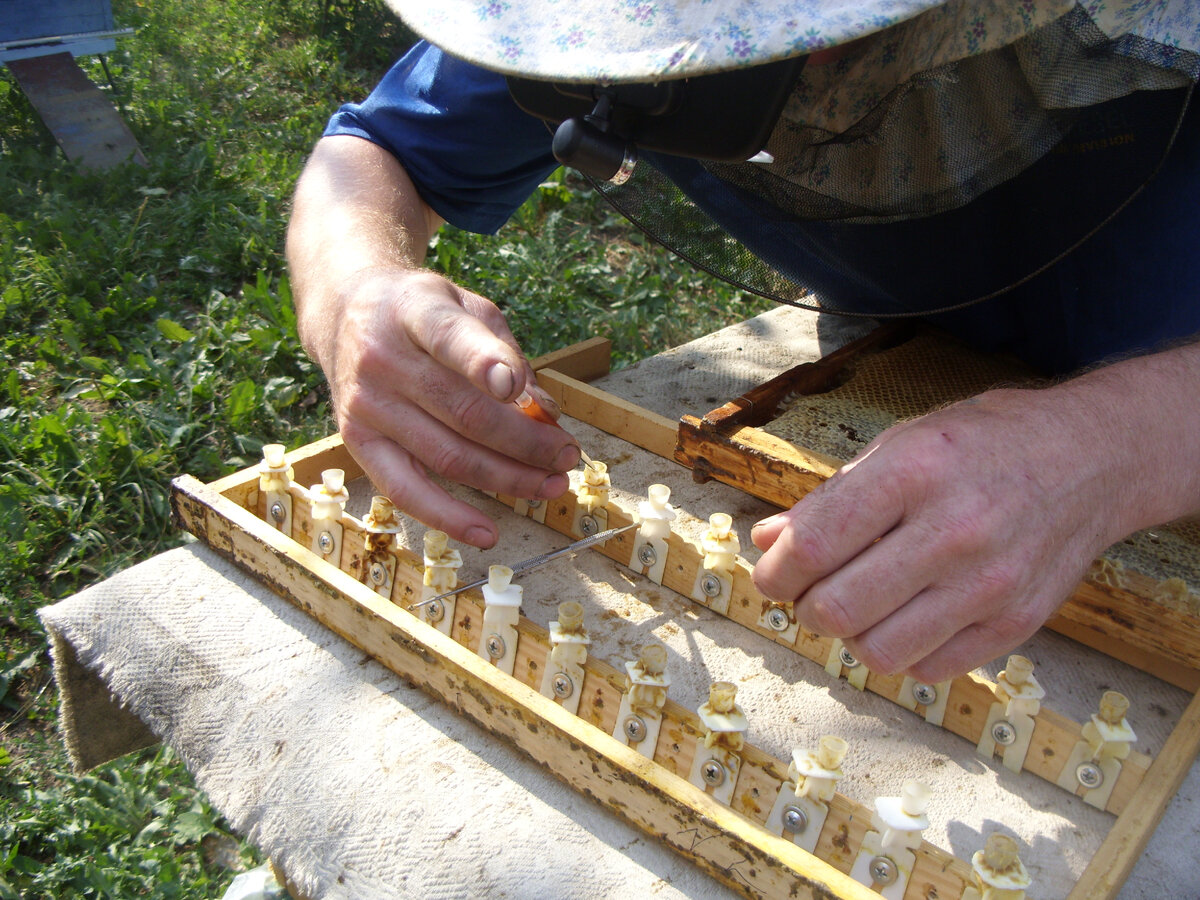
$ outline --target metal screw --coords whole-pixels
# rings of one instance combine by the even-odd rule
[[[634,743],[639,743],[647,736],[647,728],[643,720],[639,717],[631,715],[624,720],[623,727],[624,732],[628,740]]]
[[[767,623],[771,629],[781,632],[787,630],[791,623],[786,611],[778,607],[774,607],[767,613]]]
[[[554,693],[558,698],[563,699],[569,698],[573,694],[574,688],[571,678],[565,673],[560,672],[554,675],[552,682],[552,688]]]
[[[1104,778],[1103,772],[1098,766],[1091,762],[1083,762],[1076,769],[1076,777],[1080,785],[1089,789],[1094,789],[1099,787],[1103,784]]]
[[[841,664],[847,668],[855,668],[861,663],[844,647],[839,652],[839,657]]]
[[[275,501],[269,508],[269,513],[272,519],[278,524],[282,523],[284,521],[286,514],[283,504],[279,501]]]
[[[790,832],[796,834],[802,833],[806,830],[808,823],[808,819],[806,813],[799,806],[789,805],[782,810],[782,822],[785,829]]]
[[[529,509],[536,509],[540,507],[542,502],[540,499],[531,499],[526,501],[526,504]]]
[[[711,758],[703,764],[701,770],[701,776],[706,784],[713,787],[717,787],[723,784],[726,778],[726,769],[717,759]]]
[[[711,573],[707,573],[702,576],[700,583],[700,587],[703,594],[710,598],[715,598],[721,595],[723,588],[722,584],[719,578]]]
[[[1008,746],[1016,742],[1017,733],[1015,728],[1009,721],[1001,720],[994,723],[991,730],[992,737],[995,742],[1003,746]]]
[[[441,621],[444,617],[445,611],[442,601],[438,600],[434,600],[426,605],[426,618],[431,623],[436,623]]]
[[[590,515],[586,515],[580,518],[580,529],[585,537],[589,537],[600,532],[599,524],[595,517]]]
[[[503,657],[506,651],[506,646],[502,637],[497,634],[492,634],[487,637],[485,643],[485,648],[490,658],[497,660]]]
[[[638,550],[638,558],[642,565],[649,567],[654,566],[657,560],[657,554],[653,546],[647,543],[642,545]]]
[[[387,576],[387,571],[384,565],[378,561],[371,564],[369,571],[369,577],[377,586],[382,585],[386,582]]]
[[[883,886],[888,886],[895,882],[899,875],[899,871],[894,861],[888,857],[880,855],[871,860],[869,867],[869,872],[874,883]]]
[[[330,532],[324,531],[318,536],[317,543],[318,547],[323,554],[329,554],[334,548],[334,539]]]
[[[912,687],[912,692],[913,696],[918,703],[927,706],[936,703],[938,695],[935,687],[931,685],[922,683],[915,683]]]

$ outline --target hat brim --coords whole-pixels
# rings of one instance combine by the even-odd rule
[[[758,65],[842,44],[892,26],[944,4],[944,0],[823,0],[790,0],[764,3],[744,0],[540,0],[536,5],[518,0],[387,0],[390,6],[412,30],[452,55],[497,72],[544,80],[610,83],[668,80]]]

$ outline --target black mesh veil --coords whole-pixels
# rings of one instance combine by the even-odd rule
[[[755,223],[740,229],[668,167],[641,165],[626,185],[595,184],[615,207],[645,232],[689,262],[749,292],[794,305],[875,316],[897,314],[886,307],[863,308],[862,298],[834,296],[822,289],[821,273],[860,265],[837,255],[838,236],[900,222],[916,222],[914,247],[896,246],[895,253],[929,253],[929,265],[936,265],[938,249],[921,247],[919,221],[958,216],[977,199],[1006,199],[1005,208],[1027,210],[1031,217],[1057,216],[1053,239],[1028,248],[1020,247],[1021,221],[991,222],[998,240],[1016,240],[1003,265],[983,265],[980,277],[931,299],[927,314],[966,305],[1001,293],[1052,265],[1115,215],[1153,176],[1170,149],[1200,70],[1199,59],[1130,34],[1110,40],[1080,7],[1011,45],[913,75],[889,91],[845,128],[836,132],[817,125],[806,111],[812,84],[802,80],[766,144],[772,163],[697,163],[703,170],[694,181],[717,178]],[[1156,124],[1123,154],[1095,200],[1064,197],[1055,187],[1056,166],[1065,165],[1050,152],[1083,133],[1114,104],[1133,96],[1150,96]],[[748,234],[765,231],[793,235],[803,262],[762,258],[746,248]],[[1015,175],[1031,171],[1018,187],[1009,186]],[[1029,198],[1004,193],[1013,191],[1030,191]]]

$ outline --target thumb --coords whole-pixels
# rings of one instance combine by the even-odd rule
[[[466,377],[476,387],[502,402],[512,401],[521,393],[527,379],[528,363],[512,339],[503,317],[491,302],[470,293],[437,276],[425,276],[419,295],[419,302],[408,303],[399,313],[399,324],[411,342],[443,366]]]
[[[757,549],[765,552],[772,546],[787,525],[791,518],[790,512],[782,512],[762,520],[753,525],[751,531],[751,539]]]

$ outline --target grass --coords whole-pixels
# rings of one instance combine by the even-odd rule
[[[254,849],[238,841],[168,750],[145,751],[83,775],[72,774],[56,736],[57,702],[36,610],[181,541],[168,520],[167,484],[179,472],[211,479],[256,460],[262,443],[277,440],[296,447],[329,432],[331,417],[321,372],[300,352],[281,250],[292,186],[327,117],[342,100],[362,97],[410,38],[379,2],[310,0],[114,0],[116,24],[137,29],[108,59],[114,90],[96,60],[80,59],[96,84],[106,85],[150,162],[92,176],[67,163],[6,70],[0,71],[0,458],[0,655],[0,897],[219,897],[235,870],[257,862]],[[763,308],[671,261],[623,223],[576,178],[558,172],[497,237],[483,238],[444,228],[433,246],[429,264],[502,304],[530,356],[600,333],[613,338],[618,365],[635,360]]]

